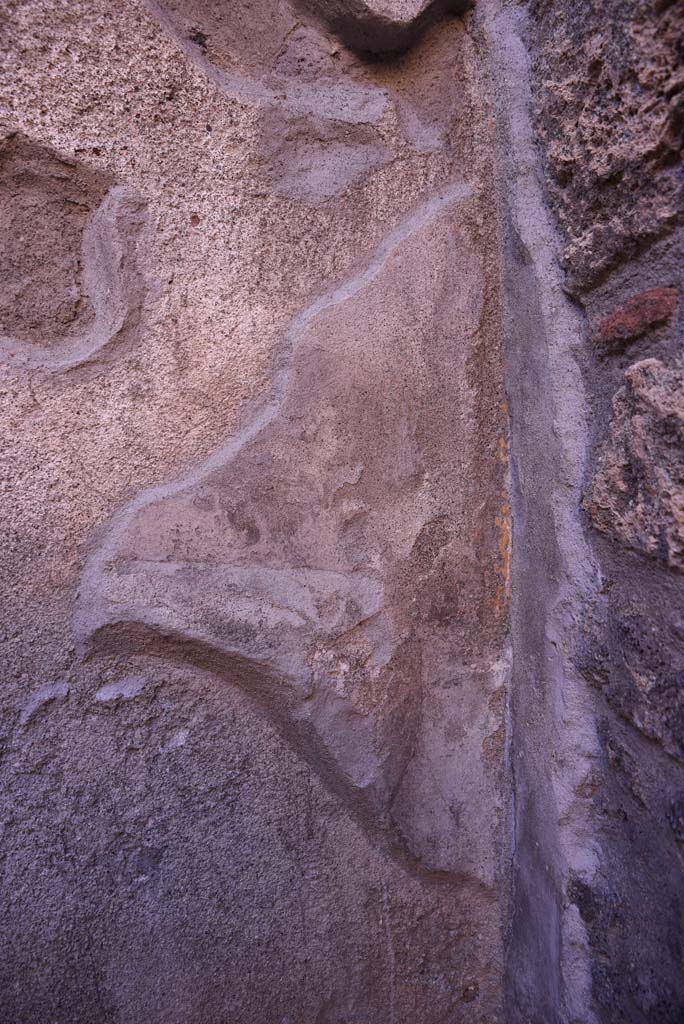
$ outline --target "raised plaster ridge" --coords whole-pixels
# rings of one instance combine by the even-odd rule
[[[269,81],[276,81],[276,85],[270,85],[256,77],[234,70],[228,71],[211,62],[204,54],[199,46],[180,32],[160,0],[143,0],[149,12],[190,61],[212,82],[223,95],[247,104],[261,104],[281,111],[285,109],[294,114],[319,116],[351,124],[377,124],[389,107],[389,100],[386,90],[366,86],[358,82],[337,79],[315,85],[270,74]]]
[[[567,904],[564,889],[572,875],[591,881],[599,855],[587,802],[575,795],[579,785],[589,779],[599,753],[591,697],[572,662],[573,645],[584,606],[597,585],[598,572],[580,520],[579,505],[587,457],[587,404],[577,353],[583,330],[581,318],[563,290],[558,237],[544,199],[540,162],[531,123],[530,59],[525,46],[526,15],[522,9],[498,0],[481,0],[494,70],[501,138],[500,190],[506,240],[509,352],[508,358],[513,486],[513,671],[511,765],[515,805],[512,841],[513,884],[508,996],[512,1021],[528,1021],[529,1015],[542,1013],[544,1021],[594,1021],[587,935],[575,907]],[[540,638],[536,661],[525,640],[536,633]],[[548,963],[542,964],[534,950],[543,950]],[[549,521],[546,532],[533,521]]]
[[[211,452],[200,464],[176,481],[155,486],[143,491],[113,518],[105,539],[90,555],[83,574],[78,611],[75,620],[76,635],[82,640],[90,635],[100,574],[112,556],[120,539],[130,524],[135,514],[153,502],[177,494],[230,463],[238,452],[257,437],[274,418],[282,406],[291,378],[292,358],[298,342],[311,322],[323,312],[350,299],[376,277],[394,251],[408,238],[452,205],[467,198],[473,192],[467,183],[457,182],[442,189],[419,204],[381,241],[367,265],[314,299],[294,317],[285,332],[280,352],[275,357],[276,364],[269,393],[250,409],[245,425],[234,435]]]
[[[144,205],[139,196],[126,186],[113,186],[91,216],[83,232],[82,247],[84,292],[94,308],[95,320],[92,328],[79,337],[71,339],[46,339],[47,345],[35,345],[8,335],[0,336],[0,357],[14,366],[39,367],[58,372],[68,370],[87,363],[135,330],[139,320],[142,300],[142,286],[134,261],[134,245],[144,213]]]
[[[103,542],[92,552],[83,575],[74,627],[84,653],[136,650],[181,656],[220,673],[230,666],[235,681],[253,695],[296,752],[309,762],[377,842],[410,872],[432,880],[459,879],[485,893],[490,883],[464,869],[435,869],[412,853],[399,829],[390,820],[395,796],[404,776],[400,771],[389,794],[384,764],[389,754],[378,748],[372,722],[352,708],[345,708],[334,693],[313,695],[308,668],[302,677],[301,653],[264,653],[255,661],[229,640],[217,640],[186,623],[177,627],[167,621],[157,621],[155,611],[137,607],[133,617],[125,607],[111,609],[106,602],[107,576],[122,539],[141,509],[194,487],[215,472],[226,467],[271,424],[283,406],[292,380],[294,354],[311,324],[324,312],[348,302],[376,279],[391,258],[410,237],[456,207],[473,193],[469,185],[459,181],[446,186],[417,205],[379,244],[368,264],[313,299],[289,324],[275,358],[273,378],[268,394],[250,410],[244,427],[187,474],[174,481],[144,491],[116,515]],[[340,573],[302,568],[241,567],[217,563],[203,568],[201,563],[191,563],[202,579],[206,571],[228,598],[231,613],[294,628],[315,621],[319,612],[311,605],[308,589],[313,581],[317,595],[347,593],[358,610],[347,631],[371,622],[381,607],[382,586],[369,572]],[[183,569],[176,562],[135,562],[136,572],[148,564],[154,573],[172,578]],[[248,586],[269,593],[268,608],[250,595]],[[343,715],[343,721],[336,725],[335,715]],[[346,750],[336,749],[343,740]]]

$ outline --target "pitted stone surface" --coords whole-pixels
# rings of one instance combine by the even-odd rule
[[[565,889],[587,938],[587,990],[595,1019],[676,1022],[684,1012],[684,985],[673,964],[681,959],[684,946],[680,914],[662,894],[678,889],[682,857],[669,820],[682,791],[682,629],[684,601],[681,579],[682,510],[681,401],[684,174],[682,160],[682,4],[636,0],[578,3],[573,0],[536,0],[531,6],[536,126],[544,157],[549,201],[560,228],[566,288],[586,314],[590,328],[587,346],[578,330],[575,345],[591,412],[583,433],[587,440],[582,491],[587,534],[596,563],[591,587],[574,612],[580,627],[570,658],[593,688],[584,697],[596,722],[600,755],[584,792],[600,854],[592,871],[579,871]],[[578,557],[575,574],[589,561]]]
[[[684,375],[680,366],[668,367],[658,360],[651,359],[632,365],[625,375],[625,382],[614,398],[610,434],[599,456],[596,474],[585,502],[593,523],[597,528],[630,547],[662,561],[669,567],[684,571]]]
[[[637,255],[647,245],[670,234],[684,214],[684,172],[681,159],[683,98],[681,40],[684,23],[681,3],[636,0],[563,0],[533,0],[531,7],[539,44],[536,51],[537,93],[537,123],[545,157],[551,199],[564,236],[564,260],[571,282],[580,289],[591,288],[610,270]]]

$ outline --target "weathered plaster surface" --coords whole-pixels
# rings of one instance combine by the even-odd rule
[[[3,665],[0,1023],[381,1024],[680,1022],[682,1014],[681,848],[684,835],[682,756],[682,328],[681,7],[638,0],[580,3],[570,0],[324,0],[122,0],[7,0],[0,21],[5,66],[0,87],[0,348]]]
[[[37,466],[4,495],[15,548],[7,553],[8,723],[4,794],[13,824],[5,837],[4,1011],[11,1020],[243,1021],[499,1020],[502,1003],[501,893],[505,887],[509,517],[493,131],[479,34],[441,7],[405,24],[391,48],[414,47],[387,63],[367,62],[348,47],[348,29],[301,6],[90,2],[11,4],[4,28],[14,65],[5,87],[8,188],[27,187],[29,155],[44,175],[29,230],[19,238],[23,324],[8,323],[3,365],[7,419],[22,425],[7,438],[8,471]],[[125,195],[136,203],[136,225],[99,230],[110,195]],[[44,294],[71,303],[63,333],[48,333],[35,315]],[[70,220],[52,261],[48,250],[67,203]],[[98,302],[103,304],[114,327],[98,327]]]

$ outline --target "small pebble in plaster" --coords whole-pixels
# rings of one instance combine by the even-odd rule
[[[189,735],[189,730],[184,727],[173,734],[169,741],[162,749],[165,752],[177,749],[185,745]]]
[[[193,227],[195,227],[199,225],[200,221],[200,217],[196,214],[192,214],[190,218],[190,222]]]
[[[23,709],[20,716],[20,723],[23,727],[31,721],[41,708],[52,701],[64,699],[69,694],[69,687],[67,683],[63,682],[57,682],[42,687],[33,694],[29,699]]]
[[[477,983],[473,983],[468,985],[463,989],[462,998],[464,1002],[471,1002],[475,1000],[479,994],[479,987]]]
[[[139,695],[145,685],[146,681],[144,677],[134,676],[128,676],[121,680],[101,687],[95,694],[95,700],[99,702],[108,702],[120,699],[126,700],[134,698]]]

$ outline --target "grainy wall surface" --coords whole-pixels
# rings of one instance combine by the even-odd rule
[[[0,1018],[4,1024],[123,1021],[189,1024],[497,1020],[501,1004],[508,544],[507,467],[491,115],[479,39],[456,16],[425,24],[407,54],[384,63],[358,56],[311,4],[29,2],[3,8],[4,101],[0,196],[6,249],[1,313],[4,441],[3,547],[3,889]]]
[[[2,714],[0,729],[0,1024],[643,1024],[684,1019],[681,888],[684,835],[684,444],[682,122],[684,20],[681,4],[658,0],[320,0],[5,0],[0,11],[0,298]]]

